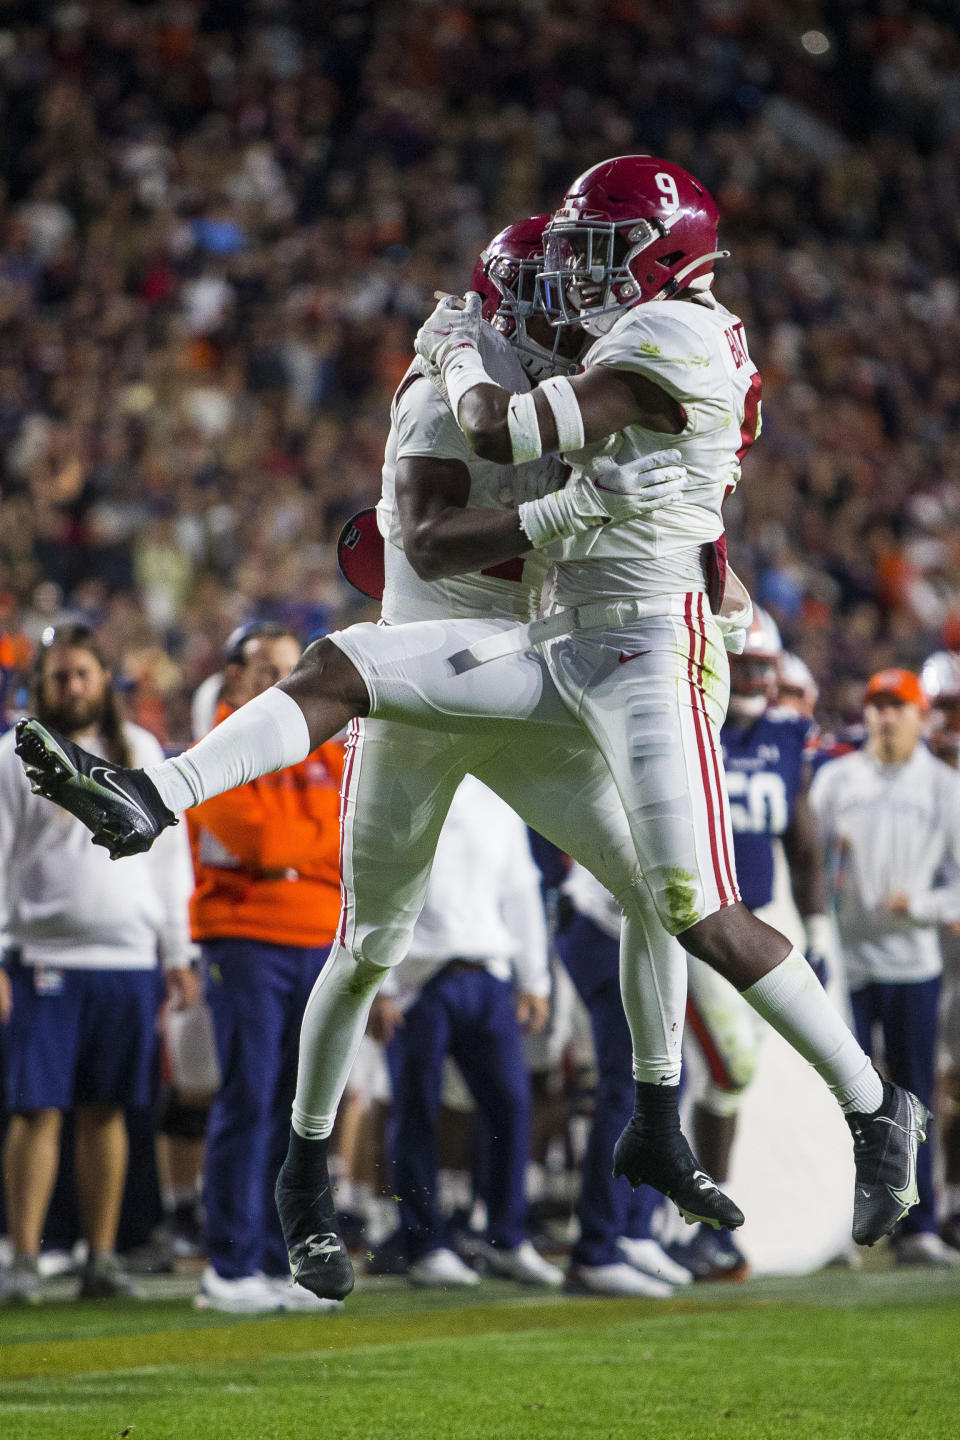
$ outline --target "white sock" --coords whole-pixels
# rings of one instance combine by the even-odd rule
[[[337,1111],[364,1033],[372,1002],[388,971],[367,961],[359,961],[336,941],[307,1002],[301,1027],[297,1087],[292,1116],[293,1129],[304,1139],[320,1139],[328,1137],[332,1131]]]
[[[176,813],[271,772],[286,768],[305,759],[312,747],[306,719],[298,704],[285,691],[272,687],[234,712],[189,750],[146,770],[167,806]]]
[[[844,1110],[871,1113],[879,1108],[883,1098],[882,1081],[869,1059],[826,995],[810,967],[797,949],[793,948],[783,961],[753,985],[742,992],[744,999],[820,1073]]]
[[[633,1074],[636,1081],[658,1085],[677,1086],[681,1073],[681,1053],[687,990],[687,958],[679,942],[664,931],[661,924],[638,907],[635,895],[625,910],[620,946],[620,984],[625,1013],[633,1041]]]

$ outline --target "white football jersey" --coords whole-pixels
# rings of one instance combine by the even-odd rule
[[[592,598],[675,593],[704,588],[699,548],[723,534],[722,502],[739,481],[741,457],[760,431],[760,377],[749,356],[741,320],[712,299],[709,304],[677,300],[645,304],[626,311],[607,334],[596,341],[585,358],[586,368],[600,365],[642,373],[682,405],[685,428],[675,437],[633,425],[604,441],[563,457],[570,465],[584,465],[600,454],[625,462],[671,446],[679,450],[692,482],[680,499],[643,518],[593,530],[564,543],[555,574],[555,600],[566,605]]]
[[[500,465],[481,459],[474,453],[435,382],[421,373],[419,361],[413,362],[394,399],[382,475],[382,495],[377,510],[379,528],[385,540],[385,585],[382,606],[383,619],[391,624],[436,618],[513,617],[526,622],[539,595],[546,566],[540,556],[512,559],[480,572],[430,581],[419,578],[405,557],[400,519],[395,496],[396,467],[399,459],[418,456],[462,461],[470,474],[469,508],[510,508],[558,487],[565,472],[556,457],[548,457],[522,466]],[[514,392],[527,392],[531,386],[509,341],[485,323],[481,328],[481,353],[487,373],[501,386]]]

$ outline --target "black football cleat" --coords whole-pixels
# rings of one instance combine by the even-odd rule
[[[737,1228],[744,1223],[745,1216],[698,1164],[686,1140],[679,1131],[654,1138],[644,1134],[633,1118],[619,1137],[614,1150],[613,1176],[625,1175],[633,1188],[646,1183],[672,1200],[688,1224],[699,1222],[715,1228]]]
[[[291,1185],[282,1166],[275,1185],[275,1200],[287,1249],[291,1274],[295,1283],[321,1298],[341,1300],[352,1291],[355,1279],[353,1266],[346,1246],[338,1230],[335,1209],[329,1182],[319,1190],[298,1188]]]
[[[856,1176],[852,1236],[857,1245],[871,1246],[889,1233],[918,1201],[917,1156],[919,1145],[926,1140],[926,1127],[930,1114],[925,1105],[906,1089],[885,1080],[883,1087],[884,1098],[878,1110],[871,1114],[852,1112],[845,1116],[853,1137]]]
[[[179,822],[175,814],[165,805],[153,783],[142,770],[118,766],[88,752],[35,719],[22,719],[17,723],[15,748],[34,791],[69,811],[92,832],[93,843],[107,849],[113,859],[146,852],[164,829]]]

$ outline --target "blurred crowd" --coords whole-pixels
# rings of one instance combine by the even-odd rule
[[[764,381],[764,433],[727,515],[735,564],[819,681],[825,720],[848,719],[868,673],[888,663],[911,664],[960,632],[960,442],[954,432],[960,412],[960,41],[950,0],[701,0],[669,10],[651,0],[466,0],[462,4],[279,0],[13,1],[0,7],[0,658],[9,692],[44,626],[67,615],[95,623],[129,693],[131,715],[169,744],[189,738],[187,697],[216,665],[224,638],[238,622],[269,616],[309,636],[362,615],[360,598],[338,577],[334,542],[345,519],[376,499],[389,402],[435,288],[463,290],[482,244],[507,221],[553,208],[574,175],[603,156],[637,150],[663,154],[693,170],[717,196],[729,259],[718,270],[717,295],[743,316]]]

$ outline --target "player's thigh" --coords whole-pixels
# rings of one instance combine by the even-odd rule
[[[552,682],[544,656],[534,649],[523,650],[477,664],[471,648],[518,629],[515,621],[502,620],[454,619],[439,621],[422,621],[398,626],[354,625],[329,637],[349,658],[363,679],[370,697],[370,717],[445,731],[456,730],[476,731],[506,719],[531,719],[568,729],[575,724]]]
[[[728,697],[729,673],[720,635],[711,616],[702,612],[703,596],[690,596],[699,608],[689,617],[683,610],[646,619],[620,632],[572,636],[549,647],[550,662],[558,687],[592,734],[609,767],[623,803],[641,868],[664,927],[674,935],[737,898],[733,849],[718,732]]]
[[[641,881],[636,847],[620,795],[608,767],[589,733],[582,728],[568,735],[543,727],[528,725],[518,728],[515,734],[496,752],[472,772],[510,805],[530,827],[589,869],[623,906],[628,906]]]
[[[379,720],[361,720],[352,724],[344,773],[341,812],[341,870],[344,899],[338,938],[355,954],[383,967],[401,961],[423,904],[436,847],[453,795],[474,758],[485,753],[483,737],[423,730]]]

